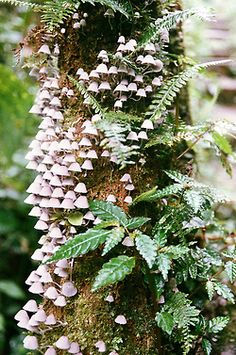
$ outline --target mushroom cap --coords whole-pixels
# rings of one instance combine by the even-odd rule
[[[105,352],[106,350],[106,346],[104,342],[105,341],[99,340],[100,341],[96,342],[95,346],[98,350],[98,352]]]
[[[75,162],[73,164],[72,162],[68,168],[68,171],[79,172],[81,172],[82,171],[80,166],[79,163]]]
[[[61,231],[59,227],[52,227],[49,231],[49,233],[50,237],[54,239],[55,237],[55,239],[62,238],[63,236]]]
[[[54,189],[52,193],[51,197],[56,198],[62,198],[64,197],[64,193],[62,189],[58,187]]]
[[[61,296],[58,296],[56,300],[54,302],[55,305],[59,307],[64,307],[66,304],[67,303],[65,297],[60,295]]]
[[[116,202],[116,197],[112,194],[111,194],[107,196],[106,200],[110,202]]]
[[[45,355],[56,355],[56,351],[53,347],[49,347],[44,354]]]
[[[57,341],[55,344],[55,345],[58,349],[67,350],[70,348],[70,343],[67,336],[61,336]]]
[[[29,336],[29,335],[25,337],[23,341],[23,344],[25,348],[31,350],[35,350],[39,348],[37,347],[39,347],[37,338],[34,336]]]
[[[132,180],[130,174],[127,173],[123,175],[120,180],[122,182],[132,182]]]
[[[46,318],[47,318],[47,316],[44,310],[43,309],[39,309],[34,315],[36,321],[41,322],[45,322]]]
[[[89,160],[85,160],[81,167],[82,169],[87,170],[93,170],[93,166],[91,161]]]
[[[75,206],[79,208],[85,209],[89,208],[89,206],[88,201],[86,196],[80,196],[74,203]]]
[[[133,247],[134,246],[134,242],[133,241],[130,237],[127,237],[123,240],[122,245],[123,245],[127,247]]]
[[[38,230],[47,230],[48,228],[48,226],[46,222],[40,220],[35,224],[34,228]]]
[[[109,294],[105,299],[105,301],[110,302],[108,303],[113,303],[114,301],[114,297],[113,296]]]
[[[62,202],[60,206],[60,208],[67,209],[74,209],[75,207],[72,199],[66,198],[62,201]]]
[[[149,54],[145,56],[142,61],[142,64],[146,64],[155,66],[156,64],[155,60],[152,55]]]
[[[48,315],[45,321],[45,324],[48,325],[55,325],[57,322],[55,317],[54,314],[50,314],[49,317]]]
[[[85,184],[83,183],[78,183],[74,190],[75,192],[82,193],[87,193],[87,189]]]
[[[38,217],[42,216],[41,215],[41,209],[39,207],[35,206],[36,207],[33,207],[29,213],[29,216]]]
[[[83,137],[78,144],[80,145],[78,146],[92,146],[92,144],[90,140],[88,138],[84,137]]]
[[[37,312],[38,310],[38,306],[36,301],[32,299],[30,300],[23,306],[23,310],[33,313]]]
[[[128,203],[129,204],[133,202],[133,200],[131,196],[126,196],[126,199],[125,197],[124,202]]]
[[[141,128],[149,129],[153,130],[154,129],[153,122],[151,120],[145,119],[147,120],[144,120],[143,124],[142,122]]]
[[[71,282],[67,282],[63,284],[61,290],[61,294],[67,297],[71,297],[77,294],[77,290],[73,283]]]
[[[140,90],[139,88],[136,94],[136,96],[142,97],[146,97],[147,96],[146,93],[145,89],[140,88]]]
[[[118,39],[117,43],[121,43],[124,44],[125,42],[125,37],[124,36],[120,36]]]
[[[43,44],[38,51],[38,53],[42,53],[50,55],[51,53],[51,52],[48,45],[44,44]]]
[[[133,191],[135,188],[133,184],[127,184],[125,187],[125,189],[129,191]]]
[[[109,90],[107,91],[111,90],[111,87],[108,81],[105,81],[101,82],[101,83],[98,88],[98,89],[102,91]]]
[[[68,259],[62,259],[60,260],[56,263],[57,268],[58,267],[63,268],[69,268],[69,264],[67,260]]]
[[[75,354],[79,352],[80,350],[79,344],[76,342],[72,342],[70,347],[68,351],[68,353]]]
[[[41,282],[34,282],[29,289],[29,293],[30,292],[34,294],[40,294],[44,292],[44,290]]]
[[[132,131],[130,132],[129,132],[128,136],[125,138],[128,140],[138,141],[139,139],[137,133],[133,131]]]
[[[138,135],[138,138],[141,139],[148,140],[148,137],[146,132],[144,131],[140,131]]]
[[[94,82],[90,83],[90,84],[87,90],[91,92],[93,92],[98,93],[99,89],[98,91],[98,83],[97,82]]]
[[[46,290],[46,292],[44,294],[45,297],[52,300],[55,300],[59,295],[55,287],[51,286]]]
[[[123,316],[125,315],[119,315],[115,318],[115,322],[118,324],[124,325],[127,324],[127,321],[125,317]]]
[[[28,321],[29,319],[29,317],[26,311],[26,310],[23,309],[23,310],[18,311],[14,317],[15,320],[19,321],[24,320]]]
[[[106,64],[102,63],[98,65],[96,69],[97,72],[102,74],[106,74],[108,73],[108,69]]]

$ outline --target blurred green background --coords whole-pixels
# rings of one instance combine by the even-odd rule
[[[37,243],[37,236],[33,227],[34,221],[27,217],[29,207],[23,203],[26,187],[33,178],[32,173],[26,170],[24,157],[26,152],[28,143],[35,133],[38,121],[27,112],[32,105],[35,89],[35,84],[29,80],[27,73],[21,69],[24,53],[15,54],[14,50],[23,39],[27,31],[32,24],[32,15],[24,10],[1,5],[0,10],[0,153],[0,272],[0,354],[15,355],[26,353],[22,347],[20,333],[13,319],[14,315],[26,301],[28,297],[24,282],[32,268],[30,256]]]
[[[26,195],[25,190],[33,178],[33,174],[24,168],[25,164],[24,156],[27,150],[27,146],[37,130],[37,119],[28,114],[36,89],[35,83],[29,79],[26,71],[21,68],[29,50],[14,50],[20,42],[24,42],[24,37],[35,20],[32,14],[22,9],[17,9],[11,6],[0,5],[0,298],[0,355],[15,355],[26,354],[21,344],[22,338],[13,318],[15,314],[27,300],[28,296],[24,282],[33,267],[30,257],[37,243],[38,236],[33,227],[34,221],[27,215],[29,208],[23,202]],[[216,21],[208,23],[188,21],[185,26],[186,54],[199,62],[207,60],[236,57],[236,24],[235,20],[236,12],[236,0],[227,0],[227,3],[217,0],[184,0],[185,7],[206,6],[214,8],[216,13]],[[225,118],[236,123],[236,63],[221,67],[215,72],[211,72],[203,79],[194,81],[191,85],[191,101],[193,118],[195,122],[203,121],[212,118]],[[232,179],[226,174],[210,151],[202,150],[198,157],[199,178],[203,180],[228,191],[236,201],[235,174]],[[220,211],[230,231],[235,232],[235,204],[230,205]],[[234,354],[236,335],[231,333],[225,340],[224,347],[229,354]]]

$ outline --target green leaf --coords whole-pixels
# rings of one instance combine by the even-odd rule
[[[157,254],[157,246],[155,242],[149,236],[144,234],[140,232],[136,237],[135,240],[136,245],[137,249],[142,257],[145,259],[149,267],[152,268],[153,265],[155,261]]]
[[[225,265],[225,269],[229,278],[230,282],[233,283],[235,281],[236,277],[236,263],[232,261],[227,261]]]
[[[211,281],[207,281],[206,285],[206,289],[208,294],[209,299],[212,300],[213,297],[215,292],[214,285],[215,284]]]
[[[174,325],[174,321],[173,317],[170,313],[166,312],[156,313],[156,317],[155,319],[159,327],[165,332],[170,335],[172,334],[173,329]]]
[[[123,255],[117,257],[112,259],[107,263],[104,264],[102,268],[99,272],[92,287],[92,291],[95,291],[105,286],[116,283],[123,280],[128,274],[130,274],[135,266],[135,259],[134,257],[130,257]]]
[[[180,184],[173,184],[161,190],[157,191],[157,189],[156,187],[153,189],[142,194],[135,199],[134,198],[133,204],[135,204],[141,202],[151,202],[162,198],[168,196],[176,194],[182,190],[183,190],[183,186]]]
[[[84,233],[80,234],[76,236],[72,239],[67,242],[56,251],[54,255],[47,260],[47,264],[61,259],[67,258],[66,259],[75,257],[81,255],[85,254],[96,249],[100,245],[105,242],[111,231],[102,229],[100,230],[94,229],[90,229]]]
[[[214,287],[217,294],[221,296],[230,302],[234,304],[235,303],[234,299],[234,295],[231,290],[228,286],[219,282],[215,282],[217,283],[214,283]]]
[[[163,248],[166,245],[167,241],[167,234],[165,230],[163,229],[161,229],[157,230],[159,229],[155,230],[154,238],[157,244],[158,249],[159,248]]]
[[[197,191],[191,190],[187,190],[183,195],[183,197],[186,202],[193,210],[196,214],[198,212],[205,201],[204,197]]]
[[[208,330],[211,334],[212,333],[216,334],[220,332],[226,327],[229,322],[230,318],[228,317],[219,316],[219,317],[214,318],[209,321]]]
[[[145,217],[135,217],[133,218],[132,218],[128,220],[128,224],[126,226],[127,229],[135,229],[140,227],[152,219]]]
[[[162,274],[165,281],[166,280],[167,280],[168,273],[171,268],[171,261],[169,255],[162,253],[160,253],[157,258],[156,260],[158,268]]]
[[[145,192],[140,195],[133,200],[133,204],[134,204],[144,201],[149,201],[149,198],[153,198],[151,197],[156,193],[157,189],[157,186],[152,189]]]
[[[83,214],[79,212],[74,213],[70,214],[67,218],[70,224],[75,226],[79,226],[82,225],[83,218]]]
[[[25,299],[25,295],[24,293],[18,285],[14,282],[7,280],[1,280],[0,283],[0,293],[3,293],[8,296],[15,299],[21,300]]]
[[[222,151],[226,154],[230,155],[233,154],[233,151],[230,143],[226,137],[224,136],[223,136],[217,132],[213,132],[212,135],[213,138],[215,143],[221,151]]]
[[[111,230],[110,229],[110,233],[106,240],[104,248],[102,255],[103,256],[105,255],[119,243],[123,239],[124,235],[124,229],[122,228],[116,228]]]
[[[206,355],[210,355],[212,350],[212,346],[209,340],[205,338],[203,338],[202,343],[202,347],[205,354]]]
[[[116,221],[103,221],[101,222],[94,227],[94,229],[104,229],[110,227],[119,227],[119,223]]]
[[[5,320],[3,314],[0,313],[0,334],[4,332],[5,330]]]
[[[155,293],[156,299],[160,299],[161,296],[164,291],[165,283],[165,282],[162,275],[160,274],[154,274],[154,273],[150,275],[153,286],[154,291]]]
[[[93,213],[97,216],[103,220],[108,221],[113,221],[115,220],[119,222],[122,226],[126,226],[128,223],[128,219],[124,211],[119,207],[110,202],[97,200],[94,200],[89,203],[90,208]]]

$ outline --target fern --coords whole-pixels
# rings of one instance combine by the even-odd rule
[[[127,145],[126,141],[126,137],[128,133],[131,129],[129,124],[111,122],[105,119],[102,120],[98,121],[97,120],[96,125],[100,131],[104,134],[105,137],[101,143],[102,146],[111,151],[111,155],[116,157],[117,160],[116,163],[121,166],[121,169],[130,164],[134,164],[133,157],[138,154],[139,146],[135,145]]]
[[[81,94],[87,102],[92,108],[95,112],[95,113],[101,115],[99,116],[104,117],[105,110],[103,109],[99,103],[87,90],[83,85],[84,84],[79,83],[77,80],[70,76],[68,76],[69,79]]]
[[[167,15],[160,19],[157,19],[154,24],[151,24],[151,25],[143,35],[141,39],[139,44],[139,48],[144,46],[148,43],[151,42],[155,42],[159,40],[160,34],[163,30],[167,30],[168,31],[172,29],[181,22],[182,22],[193,16],[195,16],[201,19],[201,20],[205,19],[210,16],[205,11],[205,15],[202,10],[202,9],[197,8],[189,9],[182,11],[178,11],[171,13],[167,14]]]
[[[177,95],[181,90],[185,86],[186,86],[188,82],[202,71],[202,70],[212,66],[220,65],[224,63],[228,63],[230,61],[226,60],[227,61],[214,61],[201,64],[197,64],[191,67],[186,69],[172,78],[167,81],[157,93],[154,97],[151,104],[148,109],[146,113],[147,116],[151,116],[150,119],[154,121],[160,118],[161,114],[165,111],[172,105]]]

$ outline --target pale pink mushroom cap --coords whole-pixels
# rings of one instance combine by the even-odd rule
[[[77,294],[77,290],[73,283],[71,282],[67,282],[62,285],[61,293],[63,294],[63,295],[67,297],[71,297]]]
[[[55,345],[58,349],[67,350],[69,349],[71,344],[70,343],[67,336],[61,336],[57,341],[55,344]]]
[[[38,349],[38,341],[36,337],[34,336],[29,336],[29,335],[24,338],[23,343],[25,348],[30,350],[34,350]]]
[[[104,342],[104,341],[101,340],[99,341],[95,344],[95,346],[98,350],[98,352],[105,352],[106,350],[106,346]]]
[[[115,322],[118,324],[124,325],[128,323],[127,322],[126,318],[122,315],[118,315],[115,319]]]

